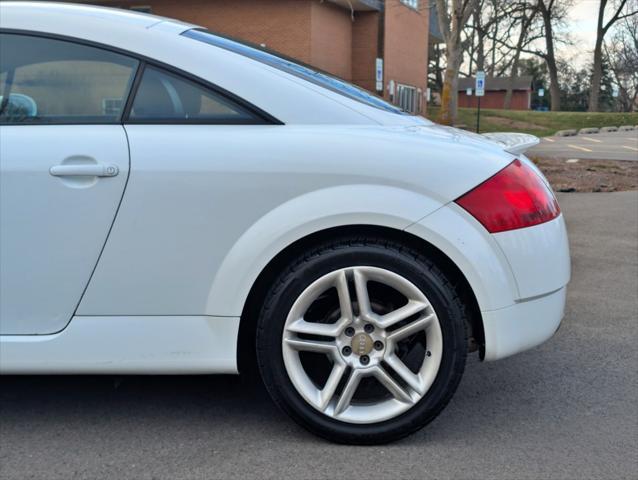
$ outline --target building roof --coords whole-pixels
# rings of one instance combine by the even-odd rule
[[[510,77],[487,77],[485,80],[485,91],[492,91],[507,90],[510,79]],[[526,75],[515,78],[513,88],[515,90],[533,90],[532,85],[533,77]],[[458,91],[464,91],[470,88],[475,89],[475,77],[466,77],[464,78],[460,78],[458,82]]]

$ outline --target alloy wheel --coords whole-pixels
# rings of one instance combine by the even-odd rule
[[[431,304],[423,292],[407,279],[387,269],[368,266],[354,266],[333,271],[319,278],[306,288],[294,303],[287,317],[283,331],[282,348],[284,363],[288,375],[297,392],[315,409],[330,417],[343,422],[363,424],[376,423],[395,418],[415,405],[426,395],[438,373],[443,353],[443,342],[440,322]]]

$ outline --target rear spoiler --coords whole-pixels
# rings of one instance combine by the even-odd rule
[[[486,133],[481,135],[489,140],[498,144],[506,151],[512,154],[519,154],[536,145],[540,142],[539,138],[533,135],[518,133],[513,133],[498,132],[494,133]]]

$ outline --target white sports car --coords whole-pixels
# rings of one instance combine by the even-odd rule
[[[256,365],[275,403],[310,431],[341,443],[383,443],[409,434],[432,420],[447,405],[460,381],[468,353],[477,351],[483,361],[500,359],[542,343],[556,331],[563,315],[570,265],[565,223],[548,182],[522,153],[536,138],[506,134],[484,137],[432,124],[341,80],[273,54],[177,21],[115,9],[45,3],[0,3],[0,215],[0,371],[7,374],[195,374],[236,373]]]

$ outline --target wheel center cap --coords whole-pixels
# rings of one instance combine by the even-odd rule
[[[364,355],[368,355],[373,348],[373,340],[368,334],[364,333],[359,333],[354,335],[351,342],[351,346],[353,353],[360,356]]]

